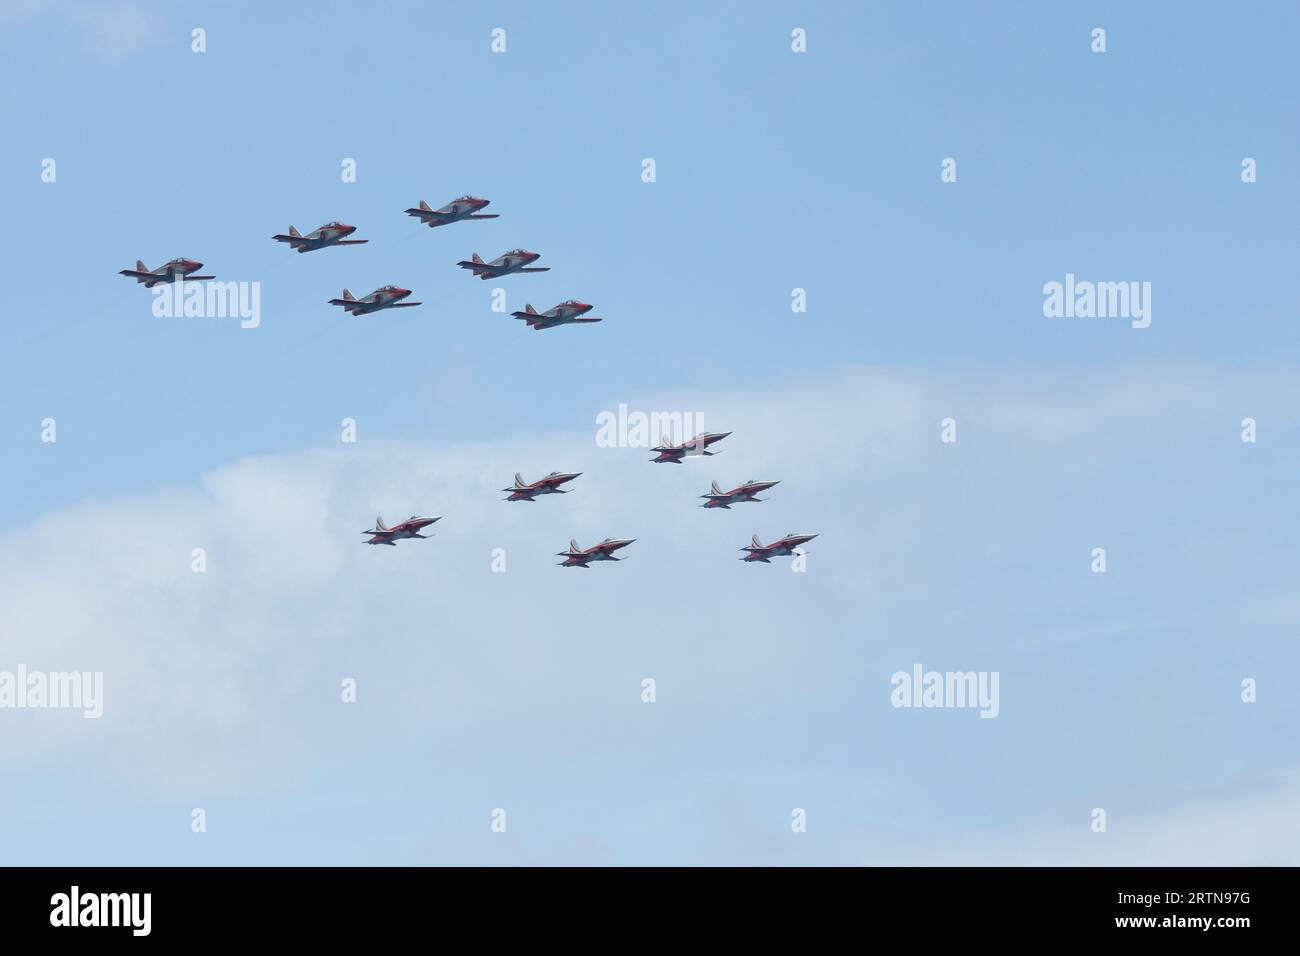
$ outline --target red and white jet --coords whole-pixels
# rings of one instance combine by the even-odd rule
[[[441,517],[413,516],[391,528],[387,527],[381,517],[376,518],[375,528],[361,533],[374,536],[365,544],[396,546],[396,540],[411,538],[425,539],[433,536],[419,533],[440,519]]]
[[[757,561],[768,563],[770,558],[795,554],[799,547],[818,536],[817,534],[800,534],[790,533],[766,546],[762,544],[757,535],[752,535],[752,545],[739,550],[747,552],[746,556],[740,560],[748,562]]]
[[[531,483],[524,482],[521,474],[516,473],[513,487],[501,490],[510,494],[506,501],[534,501],[536,495],[555,494],[563,494],[568,492],[558,487],[562,484],[576,479],[582,473],[563,473],[553,472]]]
[[[208,275],[193,275],[204,265],[201,261],[180,257],[168,262],[153,270],[148,269],[141,260],[137,260],[135,269],[120,270],[119,274],[132,277],[149,288],[161,283],[172,283],[179,277],[187,281],[212,280],[215,276]]]
[[[580,567],[586,569],[590,561],[618,561],[622,559],[613,556],[612,552],[632,544],[636,539],[606,539],[588,548],[583,549],[578,546],[576,540],[571,540],[568,551],[556,554],[567,559],[558,565],[564,567]]]
[[[650,461],[657,463],[681,463],[685,457],[699,455],[712,456],[718,453],[706,450],[709,446],[729,436],[731,432],[725,433],[700,433],[693,438],[679,444],[672,444],[667,435],[663,436],[661,445],[650,449],[659,455]]]
[[[755,497],[759,493],[765,491],[776,485],[780,481],[760,481],[751,479],[741,485],[726,492],[722,491],[716,481],[712,482],[710,494],[699,496],[708,500],[700,507],[729,509],[732,504],[747,502],[757,502],[765,500]]]
[[[306,235],[298,232],[295,227],[291,226],[288,234],[278,234],[272,237],[274,240],[288,243],[301,254],[330,246],[339,246],[365,244],[369,240],[354,240],[345,238],[356,232],[356,227],[337,221],[324,224]]]
[[[515,248],[489,262],[484,262],[478,254],[474,253],[471,260],[463,260],[457,263],[461,268],[472,270],[476,276],[484,280],[498,278],[514,273],[536,273],[549,271],[549,267],[529,267],[529,264],[540,258],[540,253]]]
[[[518,319],[526,320],[527,325],[539,331],[563,324],[597,322],[603,321],[598,317],[587,317],[586,313],[593,309],[592,305],[571,299],[541,313],[537,312],[531,304],[526,304],[524,311],[513,312],[512,316]]]
[[[388,308],[398,308],[420,306],[421,302],[407,302],[401,301],[411,294],[411,290],[394,285],[388,285],[378,289],[361,299],[357,299],[345,287],[341,298],[329,299],[329,304],[341,306],[353,316],[370,313]]]
[[[420,201],[419,206],[406,209],[406,213],[419,219],[431,228],[465,220],[478,220],[498,218],[500,214],[481,214],[477,212],[489,204],[489,200],[467,195],[458,198],[436,210],[431,208],[424,200]]]

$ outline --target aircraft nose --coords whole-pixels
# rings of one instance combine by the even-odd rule
[[[192,271],[196,271],[203,267],[203,263],[193,260],[186,260],[186,266]]]
[[[398,297],[403,298],[411,294],[411,290],[399,287],[394,291]]]
[[[476,208],[481,208],[485,207],[489,205],[489,201],[485,199],[476,199],[474,203]]]
[[[344,224],[342,227],[342,232],[346,235],[350,235],[356,231],[356,226]]]

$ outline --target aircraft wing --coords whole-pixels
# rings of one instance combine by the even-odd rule
[[[387,306],[389,308],[398,308],[413,307],[422,305],[422,302],[401,302],[397,303],[392,303]]]

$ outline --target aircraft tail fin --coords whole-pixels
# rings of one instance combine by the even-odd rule
[[[760,549],[764,547],[761,542],[758,536],[755,533],[752,537],[752,545],[756,548],[760,548]]]
[[[484,260],[480,257],[478,253],[472,253],[471,261],[477,264],[483,264]]]
[[[343,290],[342,297],[345,300],[351,301],[355,301],[355,298],[352,294],[348,289],[344,288]]]
[[[576,539],[571,539],[569,547],[570,547],[570,551],[575,553],[581,551],[581,550],[576,541]]]
[[[723,493],[718,484],[715,479],[715,481],[711,482],[711,493],[715,495],[722,495]]]
[[[671,440],[669,435],[666,433],[661,436],[661,446],[666,448],[671,447]]]
[[[534,315],[538,314],[534,307],[530,304],[526,304],[525,311],[529,313]]]
[[[377,530],[384,531],[388,530],[382,518],[383,517],[377,517],[375,522],[375,526]]]
[[[295,227],[291,225],[288,234],[292,237],[297,238],[301,238],[301,234]]]
[[[526,486],[526,484],[522,478],[521,473],[515,473],[514,479],[515,487],[522,488]]]
[[[419,208],[424,211],[432,211],[431,207],[422,198],[419,203]]]
[[[137,259],[136,266],[137,271],[144,272],[150,271],[148,269],[142,260]]]

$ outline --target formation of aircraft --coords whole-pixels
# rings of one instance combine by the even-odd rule
[[[491,203],[489,200],[467,195],[458,198],[437,209],[432,209],[424,200],[420,200],[419,205],[405,210],[407,214],[417,218],[426,225],[432,228],[464,220],[498,219],[500,214],[484,214],[477,212]]]
[[[398,540],[413,538],[424,539],[432,536],[419,533],[439,520],[440,516],[413,516],[391,528],[387,527],[381,517],[376,518],[375,527],[361,533],[373,536],[365,544],[395,546]]]
[[[343,289],[342,298],[330,299],[329,304],[343,307],[354,316],[372,313],[383,309],[412,307],[422,305],[422,302],[408,302],[402,301],[411,294],[411,290],[394,285],[386,285],[358,300],[347,289]]]
[[[435,209],[422,199],[417,206],[404,211],[431,228],[467,220],[496,219],[500,215],[481,212],[491,201],[472,195],[463,195]],[[370,240],[350,238],[358,227],[334,219],[304,235],[291,225],[288,232],[275,234],[271,239],[287,244],[300,254],[329,247],[366,244]],[[456,264],[483,280],[496,279],[511,274],[548,272],[551,268],[532,265],[541,254],[524,249],[513,249],[487,263],[476,253]],[[536,331],[566,324],[601,322],[602,318],[586,316],[593,306],[570,298],[545,312],[539,312],[530,304],[521,312],[511,313]],[[194,275],[204,264],[188,258],[176,258],[151,271],[141,260],[137,260],[135,269],[122,269],[119,274],[134,278],[148,288],[182,279],[198,281],[215,279],[210,275]],[[341,306],[351,315],[357,316],[389,308],[412,307],[423,303],[400,301],[410,295],[410,290],[389,284],[358,300],[345,288],[342,298],[329,300],[329,304]]]
[[[660,445],[650,449],[658,454],[656,458],[649,460],[656,463],[681,463],[685,457],[702,455],[712,456],[718,453],[707,450],[709,446],[729,436],[730,432],[724,433],[700,433],[693,438],[678,444],[672,444],[668,435],[664,435]]]
[[[119,275],[132,277],[149,289],[161,283],[172,283],[179,277],[188,281],[212,280],[216,277],[211,275],[197,275],[193,274],[203,267],[203,263],[189,258],[179,257],[165,263],[160,267],[150,270],[141,260],[137,260],[135,269],[120,270]]]
[[[511,313],[514,318],[525,320],[527,325],[536,330],[544,330],[560,325],[575,323],[600,322],[602,317],[590,317],[586,315],[594,306],[574,299],[569,299],[539,314],[531,304],[526,304],[525,310]]]
[[[432,228],[460,221],[499,218],[496,214],[481,213],[490,201],[467,194],[435,210],[423,200],[405,212]],[[304,235],[291,225],[288,233],[271,237],[302,253],[332,246],[359,245],[369,241],[351,238],[357,227],[333,220]],[[537,331],[561,325],[599,322],[603,319],[587,315],[594,306],[572,298],[540,313],[531,305],[510,314]],[[412,290],[388,284],[359,299],[345,288],[341,298],[327,300],[355,317],[385,309],[416,307],[423,303],[407,301]],[[516,248],[487,263],[477,254],[456,264],[485,280],[516,273],[547,272],[550,268],[532,266],[541,254]],[[151,270],[139,259],[135,269],[124,269],[119,272],[150,288],[179,280],[212,280],[215,276],[197,274],[204,263],[181,256]],[[709,448],[732,433],[703,433],[675,445],[665,434],[652,462],[681,464],[686,457],[717,455]],[[364,532],[367,544],[395,546],[398,540],[431,537],[422,532],[441,518],[432,516],[414,516],[390,528],[378,517],[373,528]],[[582,474],[554,472],[528,483],[517,472],[512,486],[501,490],[508,494],[506,501],[534,501],[537,496],[568,493],[561,487]],[[757,496],[780,482],[752,480],[726,491],[714,480],[702,507],[728,509],[733,504],[766,500]],[[561,566],[587,568],[591,561],[621,561],[613,554],[636,539],[608,539],[584,549],[571,539],[568,551],[560,552]],[[818,536],[814,534],[789,534],[765,546],[755,534],[742,560],[768,563],[771,558],[794,554],[797,548]]]
[[[537,495],[554,494],[564,494],[568,492],[558,486],[578,478],[582,473],[565,473],[553,472],[531,483],[524,481],[521,474],[516,473],[513,487],[502,489],[503,492],[510,492],[509,497],[502,500],[509,501],[534,501]]]
[[[457,263],[459,267],[472,270],[474,275],[483,280],[500,278],[513,273],[537,273],[550,271],[549,267],[530,267],[540,257],[540,253],[516,248],[505,253],[490,262],[485,262],[477,253],[473,254],[471,260],[462,260]]]
[[[700,496],[708,500],[700,507],[729,509],[730,505],[745,502],[757,502],[765,500],[756,497],[756,495],[777,485],[779,481],[760,481],[752,479],[728,491],[722,491],[716,480],[711,483],[710,493]]]
[[[336,221],[325,224],[305,235],[298,232],[295,227],[291,226],[288,234],[278,234],[272,237],[276,241],[288,243],[300,254],[331,246],[339,246],[365,244],[370,240],[355,240],[346,238],[356,231],[357,227]]]
[[[622,559],[613,556],[613,552],[632,544],[636,539],[612,539],[608,538],[585,549],[578,547],[576,540],[571,539],[568,551],[556,554],[566,559],[558,566],[587,568],[590,561],[618,561]]]
[[[752,536],[751,545],[740,549],[747,553],[741,560],[749,562],[756,561],[768,563],[772,557],[788,556],[795,553],[795,549],[817,537],[817,534],[802,534],[790,533],[767,545],[763,545],[756,534]]]

